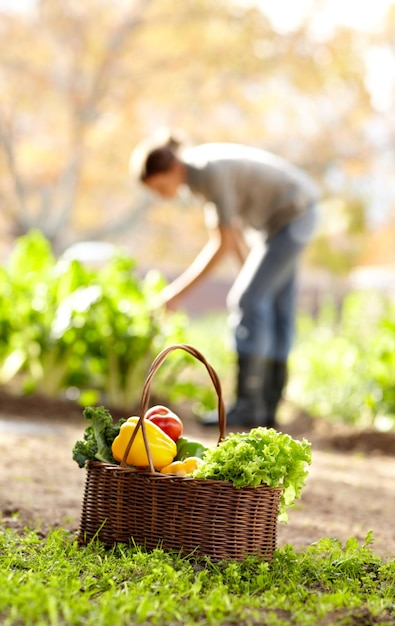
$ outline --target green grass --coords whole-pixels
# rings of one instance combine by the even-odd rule
[[[395,624],[395,560],[384,560],[374,555],[369,546],[371,536],[361,545],[353,537],[343,546],[338,540],[324,539],[302,552],[297,552],[289,545],[277,550],[270,565],[259,559],[250,557],[243,562],[218,562],[166,553],[159,549],[149,552],[137,547],[118,546],[108,550],[96,542],[81,548],[72,535],[63,530],[53,530],[43,540],[37,531],[27,530],[21,535],[12,530],[2,528],[0,532],[0,623],[4,626],[66,626],[179,625],[241,625],[250,626],[298,624],[308,625]]]

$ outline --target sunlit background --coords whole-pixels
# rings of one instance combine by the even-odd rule
[[[200,208],[194,202],[150,207],[147,198],[128,176],[128,159],[134,144],[151,132],[163,126],[182,130],[188,143],[223,140],[254,144],[278,153],[306,169],[320,184],[323,197],[319,232],[304,261],[307,269],[344,277],[362,266],[394,267],[393,242],[395,233],[394,118],[395,55],[392,40],[395,24],[395,3],[388,0],[361,3],[356,0],[223,0],[216,2],[196,0],[179,3],[169,0],[58,2],[54,0],[0,0],[2,45],[0,63],[0,170],[1,226],[0,253],[4,259],[17,236],[38,227],[52,243],[57,254],[79,241],[94,240],[122,244],[145,267],[157,266],[171,274],[186,264],[206,239]],[[179,228],[186,234],[180,243]]]

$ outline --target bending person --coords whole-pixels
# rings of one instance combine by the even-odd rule
[[[236,144],[214,143],[201,145],[182,150],[174,140],[144,149],[138,147],[132,157],[133,167],[140,181],[164,198],[176,197],[181,186],[187,185],[193,193],[201,196],[206,203],[209,240],[189,267],[162,291],[163,304],[171,308],[177,307],[179,300],[200,281],[207,276],[224,256],[230,254],[238,259],[241,269],[228,295],[227,301],[238,360],[238,365],[235,403],[227,410],[227,424],[243,427],[262,425],[275,428],[277,408],[287,379],[287,364],[294,333],[296,284],[298,263],[303,250],[313,235],[319,193],[316,185],[304,172],[277,156],[263,150]],[[209,416],[201,421],[205,424],[216,423],[216,419]],[[254,236],[248,247],[245,235],[252,232]]]

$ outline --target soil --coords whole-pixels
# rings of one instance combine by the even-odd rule
[[[315,419],[290,407],[284,407],[281,413],[280,429],[299,439],[305,436],[312,443],[313,461],[302,497],[291,510],[288,524],[278,524],[278,547],[290,543],[297,549],[302,549],[324,537],[334,537],[343,542],[352,536],[363,542],[368,532],[373,531],[372,551],[384,558],[395,558],[395,433],[381,433],[368,430],[360,431]],[[82,438],[85,427],[81,406],[68,401],[37,396],[21,397],[10,394],[7,390],[0,389],[0,452],[2,463],[0,478],[0,524],[22,531],[26,527],[36,529],[44,535],[50,529],[62,527],[77,534],[86,473],[72,460],[71,451],[76,440]],[[185,407],[180,407],[179,413],[183,418],[186,435],[211,443],[216,442],[217,432],[201,428]],[[109,408],[114,418],[126,417],[132,412]]]

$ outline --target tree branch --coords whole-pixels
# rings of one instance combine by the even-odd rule
[[[19,174],[16,162],[13,143],[12,140],[11,132],[5,129],[4,123],[0,123],[0,144],[2,147],[5,155],[8,168],[14,187],[15,194],[19,205],[19,212],[18,219],[22,224],[25,220],[26,212],[26,200],[25,187],[22,178]]]

